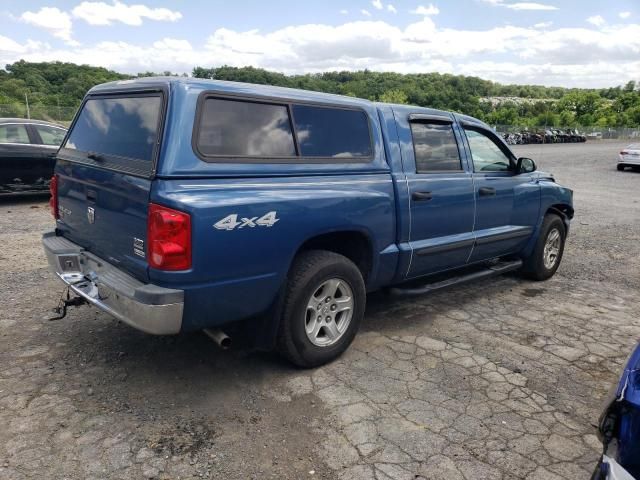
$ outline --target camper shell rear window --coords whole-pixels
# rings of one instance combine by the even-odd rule
[[[217,93],[205,92],[199,98],[192,140],[193,149],[201,159],[208,162],[227,163],[362,163],[371,161],[373,157],[371,129],[368,115],[361,109],[357,108],[247,97],[228,96]]]
[[[86,98],[69,132],[61,150],[61,156],[69,160],[138,175],[147,176],[153,173],[160,141],[164,108],[164,96],[161,91],[152,93],[114,94],[90,96]]]

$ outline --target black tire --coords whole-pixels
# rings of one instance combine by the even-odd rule
[[[297,366],[307,368],[319,366],[332,361],[345,351],[354,339],[364,314],[366,302],[366,292],[363,277],[357,266],[346,257],[332,252],[320,250],[304,251],[296,257],[289,272],[281,318],[278,331],[277,348],[282,355]],[[332,279],[338,279],[346,284],[352,293],[353,305],[351,318],[346,328],[333,344],[325,346],[314,345],[308,336],[305,329],[308,320],[308,304],[321,285]]]
[[[555,274],[561,262],[565,244],[566,236],[566,228],[564,222],[558,215],[552,214],[547,214],[544,219],[541,228],[540,233],[533,251],[529,257],[525,258],[522,270],[523,275],[528,278],[539,281],[546,280]],[[559,249],[552,266],[545,265],[545,246],[553,231],[557,231],[559,235]]]
[[[626,166],[622,164],[618,164],[617,166],[617,170],[620,171],[624,171],[625,167]]]

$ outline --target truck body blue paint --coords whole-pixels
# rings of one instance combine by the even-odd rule
[[[538,172],[516,174],[513,170],[496,173],[474,172],[471,150],[463,128],[470,125],[491,135],[491,128],[470,117],[419,107],[383,104],[347,97],[267,86],[181,78],[154,78],[109,83],[92,88],[86,99],[145,94],[161,95],[163,103],[157,149],[150,169],[144,173],[112,169],[107,163],[80,161],[74,152],[61,148],[57,164],[59,209],[62,213],[55,232],[143,283],[185,292],[181,331],[211,328],[264,313],[273,305],[283,286],[294,257],[307,242],[322,236],[339,233],[359,235],[369,246],[366,277],[368,291],[503,256],[522,254],[532,249],[545,213],[554,206],[564,213],[567,226],[573,212],[571,191],[556,184],[549,175]],[[361,110],[368,119],[373,154],[369,160],[345,162],[338,159],[323,161],[240,161],[236,159],[204,161],[194,149],[198,103],[204,93],[229,98],[250,98],[257,102],[298,103]],[[151,268],[135,243],[146,245],[148,204],[159,204],[191,215],[192,267],[182,271],[167,271]],[[457,142],[461,168],[458,172],[418,173],[410,121],[411,115],[448,117]],[[274,211],[277,219],[272,226],[248,226],[225,230],[213,226],[230,215],[254,220]],[[434,198],[427,202],[413,201],[412,194],[428,190]],[[480,198],[477,191],[484,186],[497,191],[492,198]],[[85,213],[88,204],[95,208],[95,222],[89,225]]]

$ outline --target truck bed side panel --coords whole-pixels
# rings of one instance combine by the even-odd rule
[[[150,280],[159,285],[167,285],[185,290],[184,330],[198,329],[240,319],[266,310],[274,299],[285,278],[294,256],[304,242],[316,236],[337,231],[359,232],[370,240],[373,253],[371,285],[387,284],[394,275],[397,252],[395,245],[395,204],[392,180],[390,174],[346,175],[233,179],[156,180],[153,185],[151,201],[186,211],[192,214],[193,270],[181,272],[165,272],[149,269]],[[268,214],[262,226],[258,220]]]

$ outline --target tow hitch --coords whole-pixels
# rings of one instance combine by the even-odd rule
[[[88,304],[87,300],[82,297],[78,296],[71,297],[70,287],[66,287],[63,291],[56,307],[52,310],[52,314],[46,319],[49,321],[53,321],[62,319],[66,316],[68,307],[76,307]]]

